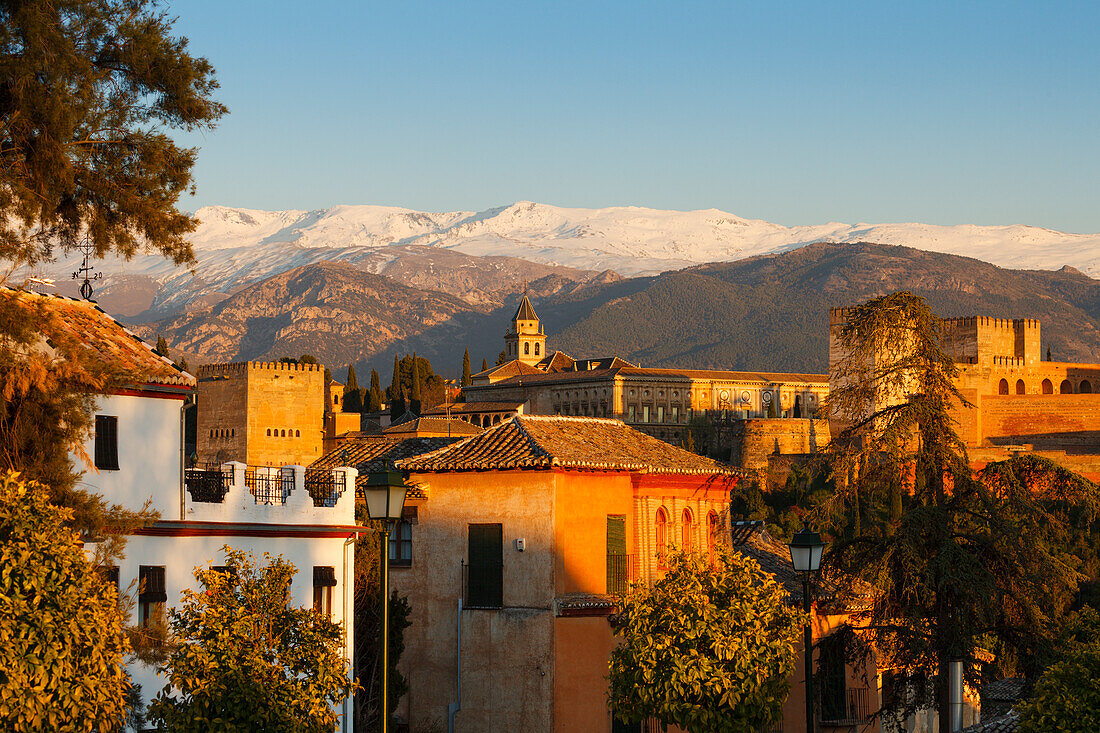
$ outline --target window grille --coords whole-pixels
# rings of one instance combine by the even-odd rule
[[[230,488],[233,474],[229,471],[223,471],[221,467],[208,464],[203,468],[193,468],[185,469],[185,486],[191,496],[192,502],[203,503],[222,503],[226,494]]]
[[[118,418],[114,416],[95,415],[95,439],[94,443],[95,463],[96,468],[104,470],[119,470],[117,437],[118,423]]]
[[[466,569],[466,606],[473,608],[501,608],[503,604],[503,549],[502,524],[472,524],[468,525],[469,563]]]

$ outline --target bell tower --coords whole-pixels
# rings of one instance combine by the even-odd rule
[[[540,325],[539,319],[530,302],[525,289],[522,300],[513,318],[508,331],[505,336],[506,354],[509,360],[517,359],[526,364],[533,365],[540,361],[546,354],[545,349],[546,337]]]

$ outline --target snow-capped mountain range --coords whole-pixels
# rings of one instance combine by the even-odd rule
[[[157,281],[157,308],[178,306],[205,293],[229,293],[242,286],[307,263],[323,260],[348,260],[361,269],[378,272],[402,253],[403,245],[419,245],[477,256],[508,256],[541,263],[598,271],[610,269],[627,276],[653,274],[701,263],[727,261],[790,250],[815,242],[873,242],[968,256],[1013,269],[1057,269],[1067,264],[1089,275],[1100,273],[1100,234],[1073,234],[1025,225],[997,226],[902,224],[828,224],[789,227],[761,220],[747,219],[715,209],[682,212],[633,207],[593,209],[565,208],[524,201],[479,212],[428,213],[398,207],[343,205],[316,211],[266,211],[214,206],[201,208],[195,213],[202,223],[191,238],[198,262],[193,273],[175,267],[160,257],[145,255],[127,262],[109,261],[97,265],[106,275],[140,275]],[[72,268],[75,258],[67,256],[47,273],[64,277]]]

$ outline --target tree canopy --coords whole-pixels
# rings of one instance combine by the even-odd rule
[[[1020,730],[1024,733],[1073,733],[1086,730],[1100,730],[1100,665],[1100,613],[1091,608],[1086,607],[1069,621],[1059,640],[1056,660],[1039,679],[1030,698],[1020,705]]]
[[[66,527],[72,522],[72,511],[49,504],[46,487],[21,480],[17,474],[5,472],[0,479],[0,611],[0,728],[12,731],[71,730],[88,732],[119,729],[127,717],[127,695],[130,685],[122,663],[131,650],[123,625],[116,589],[103,578],[87,560],[78,536]]]
[[[755,733],[776,720],[789,691],[789,677],[795,666],[796,648],[805,615],[788,603],[788,597],[775,580],[752,559],[721,549],[713,566],[704,556],[671,552],[668,572],[649,589],[637,587],[624,597],[612,624],[623,641],[612,653],[610,664],[610,703],[613,714],[623,722],[637,722],[651,718],[693,732]]]
[[[50,257],[55,246],[70,249],[86,236],[99,257],[114,252],[127,258],[146,245],[180,264],[194,260],[186,236],[197,224],[193,217],[176,209],[179,197],[191,188],[196,149],[178,147],[169,132],[210,129],[227,109],[211,97],[217,87],[212,66],[205,58],[190,55],[187,39],[173,35],[173,20],[155,0],[31,0],[0,3],[0,176],[0,258],[26,265]]]
[[[225,546],[226,570],[196,569],[195,576],[204,590],[184,590],[180,606],[169,611],[169,623],[177,643],[164,668],[168,682],[149,708],[149,718],[160,727],[175,731],[208,731],[216,720],[223,730],[293,730],[331,733],[338,723],[336,708],[355,690],[342,654],[343,642],[341,626],[313,610],[294,607],[288,603],[294,567],[283,559],[266,556],[263,566],[251,555]]]
[[[852,308],[837,341],[843,354],[830,377],[834,386],[826,404],[833,418],[848,424],[832,440],[823,457],[832,472],[836,493],[818,511],[833,540],[825,559],[825,568],[839,579],[863,580],[876,589],[866,610],[857,615],[867,633],[850,635],[851,640],[870,639],[881,662],[897,669],[910,681],[910,694],[895,696],[889,715],[901,716],[932,704],[940,711],[940,731],[949,730],[947,671],[950,660],[961,659],[970,683],[980,683],[980,648],[991,643],[999,655],[1019,660],[1020,671],[1027,673],[1037,650],[1048,642],[1053,617],[1065,611],[1083,578],[1081,558],[1073,553],[1072,536],[1091,531],[1099,505],[1096,485],[1044,459],[1030,456],[992,464],[975,476],[962,441],[955,429],[951,410],[966,405],[955,386],[956,365],[943,348],[943,325],[922,300],[908,293],[894,293]],[[865,509],[873,501],[890,511],[873,517]],[[902,483],[909,498],[905,507],[894,493]]]

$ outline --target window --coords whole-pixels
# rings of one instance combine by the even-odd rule
[[[718,544],[719,526],[719,521],[717,513],[713,510],[708,513],[707,522],[707,550],[711,563],[714,563],[716,559],[716,549]]]
[[[685,552],[691,552],[693,548],[693,535],[694,527],[693,516],[690,509],[685,508],[682,515],[681,538],[681,549]]]
[[[412,526],[416,521],[417,507],[404,507],[403,518],[392,525],[388,542],[389,563],[393,566],[412,566]]]
[[[535,356],[536,355],[540,355],[540,344],[536,342],[534,349]]]
[[[164,606],[167,599],[165,583],[165,566],[139,566],[139,614],[138,623],[142,626],[147,626],[153,621],[163,618]]]
[[[119,588],[119,568],[116,566],[97,566],[96,571],[104,583],[114,588],[117,595]]]
[[[606,542],[607,562],[606,593],[623,594],[628,590],[630,578],[629,569],[629,558],[626,552],[626,544],[625,527],[626,517],[622,515],[608,515],[606,519]]]
[[[95,440],[94,451],[96,468],[106,470],[118,470],[117,417],[113,416],[95,415]]]
[[[628,405],[628,422],[635,422],[636,416],[636,409],[634,405]]]
[[[271,430],[269,427],[266,431],[266,435],[270,437],[271,435]]]
[[[671,407],[671,417],[670,421],[674,423],[679,423],[679,406],[675,405]]]
[[[1087,380],[1082,380],[1079,385],[1078,391],[1082,394],[1091,394],[1091,383]]]
[[[647,424],[650,420],[650,405],[642,405],[642,422]]]
[[[1025,384],[1023,380],[1017,380],[1015,387],[1015,393],[1018,395],[1022,395],[1026,393],[1026,389]]]
[[[666,561],[668,546],[668,537],[667,535],[668,515],[666,511],[663,507],[657,510],[655,522],[655,543],[657,551],[657,556],[658,566],[662,568],[666,567]]]
[[[299,430],[295,430],[294,433],[294,437],[300,437],[300,432]]]
[[[1006,379],[1001,379],[998,384],[998,394],[1005,395],[1009,394],[1009,388],[1008,383]]]
[[[848,720],[854,716],[848,708],[846,696],[847,686],[844,647],[841,633],[835,633],[819,641],[818,673],[821,678],[821,722]]]
[[[524,346],[524,354],[526,355],[530,353],[530,343],[525,341]]]
[[[1053,386],[1052,382],[1048,379],[1044,379],[1041,384],[1042,394],[1053,394]]]
[[[1067,380],[1063,380],[1059,387],[1059,394],[1072,394],[1073,392],[1072,384]]]
[[[318,613],[328,618],[332,617],[333,603],[333,589],[336,585],[334,568],[330,566],[313,566],[313,609]]]
[[[494,524],[468,524],[468,546],[469,558],[467,592],[468,606],[475,608],[498,608],[502,607],[503,583],[503,554],[502,523]]]
[[[665,409],[663,405],[659,405],[657,408],[657,423],[663,423],[665,415],[664,414]]]

